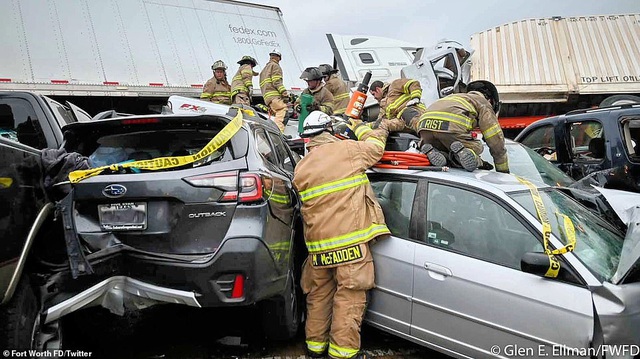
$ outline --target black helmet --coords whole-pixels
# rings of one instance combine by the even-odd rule
[[[500,105],[499,94],[494,84],[489,81],[483,80],[479,80],[470,82],[466,87],[466,92],[476,91],[482,93],[487,100],[492,104],[494,112],[498,114],[500,109]]]
[[[335,70],[331,65],[327,64],[322,64],[318,67],[324,77],[325,76],[329,76],[334,73],[337,73],[338,71],[339,70]]]
[[[251,64],[252,66],[256,66],[257,64],[257,63],[256,59],[250,56],[246,55],[242,57],[237,63],[241,65],[246,64]]]
[[[323,75],[321,71],[318,67],[307,67],[302,73],[300,77],[300,79],[307,81],[315,80],[319,80],[323,79]]]

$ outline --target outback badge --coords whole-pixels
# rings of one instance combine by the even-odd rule
[[[117,198],[123,196],[126,192],[127,190],[125,186],[117,184],[110,184],[104,188],[102,192],[106,197],[113,198]]]

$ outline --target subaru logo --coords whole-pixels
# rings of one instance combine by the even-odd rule
[[[127,190],[125,186],[117,184],[112,184],[105,187],[102,192],[106,197],[115,198],[121,197],[125,194]]]

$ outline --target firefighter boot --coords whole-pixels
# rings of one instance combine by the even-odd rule
[[[426,155],[429,160],[430,164],[433,166],[439,167],[446,166],[447,160],[445,156],[441,152],[436,149],[430,144],[426,144],[421,147],[420,153],[421,152]]]
[[[451,143],[450,148],[451,152],[454,156],[458,163],[467,171],[471,172],[478,168],[479,163],[478,157],[471,149],[467,148],[459,141],[454,141],[456,142]]]
[[[307,349],[306,351],[306,355],[308,358],[317,359],[326,359],[327,357],[326,351],[322,353],[316,353],[311,351]]]

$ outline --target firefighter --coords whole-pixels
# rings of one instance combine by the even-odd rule
[[[301,211],[304,225],[305,240],[309,255],[303,265],[301,287],[307,296],[306,341],[308,355],[313,358],[323,358],[327,352],[330,358],[367,358],[360,352],[360,329],[366,305],[366,291],[374,287],[374,264],[369,248],[369,241],[390,233],[385,223],[383,213],[364,172],[382,157],[388,132],[398,126],[392,121],[383,121],[376,130],[353,121],[348,125],[349,131],[358,141],[340,140],[334,136],[334,128],[330,116],[320,111],[313,111],[305,119],[301,136],[310,139],[307,145],[309,152],[298,164],[295,169],[293,182],[302,203]]]
[[[231,87],[226,78],[226,71],[227,67],[222,60],[216,60],[211,67],[215,76],[208,80],[204,86],[203,91],[200,97],[202,99],[206,99],[212,102],[221,104],[230,105],[231,103]]]
[[[350,98],[348,86],[343,80],[339,78],[337,74],[338,70],[333,68],[330,64],[322,64],[319,66],[324,78],[325,86],[333,96],[334,115],[340,115],[344,114],[348,105]]]
[[[281,132],[284,132],[284,120],[287,110],[287,103],[289,103],[289,94],[283,83],[283,71],[279,64],[281,60],[281,54],[277,49],[273,49],[269,54],[271,58],[260,73],[260,87],[266,105],[275,116],[274,120]]]
[[[450,95],[436,101],[419,117],[419,121],[411,123],[411,127],[418,133],[424,145],[420,150],[430,158],[439,156],[446,157],[439,151],[448,152],[450,157],[467,171],[472,171],[479,167],[489,169],[490,165],[483,162],[479,155],[483,150],[482,142],[473,138],[471,134],[472,129],[479,128],[494,160],[496,171],[500,172],[509,173],[509,168],[504,136],[497,117],[500,108],[499,95],[495,86],[490,81],[472,81],[466,88],[467,93],[459,93]]]
[[[250,106],[251,104],[251,98],[253,90],[253,86],[252,77],[259,74],[252,69],[257,65],[257,61],[252,56],[243,56],[240,61],[237,62],[240,66],[236,74],[232,79],[232,98],[234,104],[240,104]]]
[[[308,67],[301,74],[300,78],[306,81],[308,86],[301,94],[310,94],[313,96],[314,100],[312,104],[308,105],[309,112],[317,110],[321,111],[329,115],[333,115],[334,107],[334,99],[331,93],[322,83],[323,76],[321,70],[317,67]],[[295,103],[296,112],[300,113],[300,96]]]
[[[386,98],[388,94],[389,84],[384,82],[377,80],[370,85],[369,90],[370,94],[379,102],[379,109],[378,120],[382,119],[384,115],[386,108]]]

